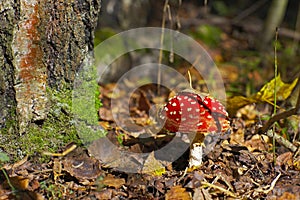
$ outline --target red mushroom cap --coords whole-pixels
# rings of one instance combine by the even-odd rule
[[[194,132],[203,133],[224,132],[228,130],[229,126],[228,114],[226,111],[224,106],[217,100],[209,96],[201,97],[200,94],[188,91],[184,91],[179,93],[168,101],[168,102],[164,107],[163,114],[165,117],[165,123],[164,128],[171,132],[178,132],[187,133]]]

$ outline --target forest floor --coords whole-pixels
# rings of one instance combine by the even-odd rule
[[[170,94],[179,91],[172,91],[168,88],[161,87],[159,93],[156,84],[148,84],[140,87],[135,84],[142,80],[138,76],[125,81],[118,93],[113,93],[117,83],[102,84],[100,88],[102,106],[99,111],[100,119],[99,123],[107,132],[106,138],[120,150],[130,152],[127,158],[120,158],[118,154],[108,151],[101,140],[93,143],[86,147],[73,143],[61,148],[58,152],[41,152],[48,156],[47,162],[37,162],[39,154],[30,155],[15,163],[8,163],[3,166],[0,175],[0,199],[151,199],[206,199],[300,199],[300,131],[299,123],[300,117],[295,110],[275,117],[276,125],[272,124],[274,109],[274,91],[274,51],[272,46],[265,54],[253,49],[256,35],[245,27],[227,24],[222,26],[216,26],[211,19],[207,19],[205,26],[196,25],[183,31],[192,36],[205,48],[215,62],[222,76],[227,96],[226,103],[231,125],[230,131],[222,135],[212,147],[207,145],[202,165],[195,169],[187,169],[189,160],[189,148],[174,160],[165,160],[157,155],[157,150],[169,144],[177,136],[169,133],[161,132],[154,134],[140,127],[155,125],[155,117],[150,118],[149,113],[155,112],[153,105],[167,102]],[[291,54],[292,43],[290,38],[280,38],[278,51],[279,71],[284,82],[278,76],[276,80],[279,86],[278,95],[283,97],[277,101],[277,113],[283,113],[294,108],[299,109],[299,84],[296,80],[299,76],[299,58]],[[193,87],[197,90],[205,90],[205,84],[201,75],[187,63],[177,58],[174,68],[187,78],[190,70]],[[178,84],[177,77],[165,75],[175,88]],[[131,95],[122,87],[135,88]],[[191,22],[183,20],[183,26],[188,26]],[[145,155],[142,161],[135,154]],[[123,103],[128,100],[125,110]],[[276,134],[276,141],[271,137]],[[114,112],[115,107],[121,108]],[[139,126],[133,126],[132,121]],[[251,22],[247,27],[251,27]]]

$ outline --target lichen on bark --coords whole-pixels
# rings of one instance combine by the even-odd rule
[[[47,78],[46,67],[43,62],[42,58],[44,54],[42,50],[40,32],[38,28],[40,24],[39,7],[39,2],[34,0],[30,1],[20,1],[20,20],[15,26],[14,35],[12,43],[12,47],[14,58],[13,60],[15,69],[14,88],[16,93],[17,111],[19,122],[19,129],[20,133],[24,133],[30,122],[44,119],[47,115],[46,102],[47,102],[46,87]]]

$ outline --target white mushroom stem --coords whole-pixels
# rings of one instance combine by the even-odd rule
[[[191,145],[190,153],[189,164],[189,168],[197,168],[201,166],[203,157],[203,144],[196,142]]]

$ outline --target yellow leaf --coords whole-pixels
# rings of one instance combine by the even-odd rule
[[[289,97],[298,80],[298,78],[296,78],[293,82],[289,84],[282,81],[279,74],[276,78],[273,79],[263,86],[259,92],[252,97],[254,99],[258,101],[265,102],[269,102],[267,103],[273,102],[274,98],[274,93],[275,81],[276,79],[276,92],[277,100],[284,100]]]
[[[261,90],[254,95],[249,97],[239,96],[235,96],[228,99],[227,100],[227,110],[230,116],[234,116],[236,114],[237,110],[249,104],[253,103],[262,102],[266,102],[271,104],[274,100],[274,95],[275,79],[276,81],[276,92],[277,100],[281,101],[287,99],[291,94],[291,93],[296,85],[298,80],[298,78],[296,78],[291,84],[285,83],[281,80],[280,75],[278,75],[278,76],[267,83],[261,88]]]

